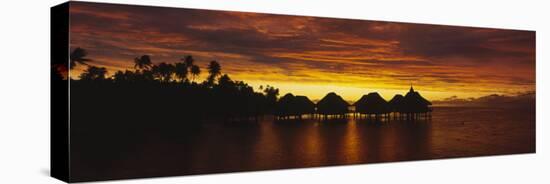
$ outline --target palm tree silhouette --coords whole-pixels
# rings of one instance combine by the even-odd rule
[[[193,65],[190,70],[190,72],[192,75],[192,81],[194,82],[196,77],[200,75],[201,71],[199,67],[200,66],[194,65]]]
[[[184,63],[176,63],[174,67],[174,70],[175,76],[183,82],[187,79],[188,72],[187,65]]]
[[[269,85],[266,85],[265,89],[264,87],[263,90],[263,91],[266,97],[273,100],[276,100],[279,94],[279,89]],[[262,87],[264,86],[260,86]]]
[[[151,70],[153,74],[154,77],[159,79],[162,82],[168,82],[171,80],[172,76],[174,73],[174,65],[165,63],[161,63],[158,65],[154,65]]]
[[[221,68],[220,64],[216,61],[214,60],[215,61],[211,61],[208,66],[209,78],[208,76],[207,82],[209,85],[213,85],[217,76],[221,74]]]
[[[119,82],[127,81],[128,80],[127,76],[123,73],[125,72],[119,71],[117,71],[113,76],[114,81]]]
[[[134,68],[137,69],[142,70],[151,68],[152,64],[151,59],[149,55],[144,55],[140,57],[136,57],[134,60]]]
[[[102,67],[89,66],[80,76],[81,80],[101,80],[105,79],[107,72],[106,68]]]
[[[191,68],[194,64],[194,60],[192,56],[191,55],[187,55],[186,57],[181,59],[183,62],[184,60],[185,65],[187,68]]]
[[[219,79],[218,84],[221,88],[228,88],[234,85],[233,84],[233,83],[229,76],[226,74],[222,75]]]
[[[69,68],[72,69],[78,64],[76,63],[86,65],[88,64],[85,62],[92,61],[91,59],[86,58],[87,54],[88,54],[86,50],[82,48],[78,47],[71,52],[70,57],[70,64]]]

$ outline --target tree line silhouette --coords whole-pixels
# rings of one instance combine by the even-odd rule
[[[260,86],[260,91],[256,91],[244,81],[233,80],[226,74],[222,74],[222,66],[216,61],[211,61],[206,68],[208,74],[205,80],[201,82],[196,80],[203,70],[195,64],[195,59],[190,55],[183,57],[178,62],[153,64],[151,57],[147,54],[134,59],[134,70],[117,71],[111,77],[107,76],[107,69],[88,64],[92,59],[87,58],[87,51],[81,48],[75,48],[70,55],[69,71],[78,65],[84,65],[88,67],[79,75],[80,80],[71,79],[71,100],[77,113],[82,112],[95,112],[127,114],[132,117],[141,114],[145,117],[152,117],[169,121],[181,119],[189,119],[199,121],[213,119],[240,120],[256,120],[264,115],[270,114],[275,115],[277,119],[300,119],[304,117],[317,118],[347,118],[351,112],[354,117],[388,117],[392,114],[397,114],[397,117],[418,118],[421,113],[426,117],[431,112],[430,103],[411,87],[410,91],[404,96],[396,94],[388,103],[377,93],[368,93],[351,105],[334,92],[329,93],[319,101],[315,103],[305,96],[295,96],[290,93],[286,94],[279,99],[279,90],[272,86]],[[58,74],[54,74],[53,79],[63,78]]]
[[[77,112],[92,112],[105,111],[125,113],[144,113],[145,117],[154,114],[159,118],[172,120],[181,119],[188,119],[199,120],[220,118],[227,119],[256,119],[265,114],[272,114],[279,95],[279,90],[271,85],[260,86],[260,91],[254,91],[253,87],[242,81],[233,80],[226,74],[222,74],[222,66],[216,61],[210,61],[205,70],[209,73],[203,82],[196,81],[203,70],[196,64],[193,56],[187,56],[174,63],[165,63],[153,64],[151,57],[147,54],[134,59],[134,70],[117,71],[110,77],[106,68],[88,64],[92,59],[87,58],[87,51],[81,48],[75,48],[70,55],[69,68],[73,69],[79,64],[87,67],[79,76],[80,80],[71,79],[71,104]],[[55,69],[53,79],[61,79],[62,75]]]

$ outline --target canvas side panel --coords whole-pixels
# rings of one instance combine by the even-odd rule
[[[68,80],[69,58],[69,3],[64,3],[51,8],[50,16],[51,22],[51,44],[50,48],[51,56],[51,123],[51,176],[58,179],[66,182],[70,181],[69,135],[69,84]]]

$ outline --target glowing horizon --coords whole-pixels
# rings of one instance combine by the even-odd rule
[[[370,92],[378,92],[388,101],[393,95],[406,93],[411,85],[425,97],[431,100],[438,100],[453,96],[464,98],[485,96],[491,94],[513,94],[535,90],[535,32],[528,31],[415,24],[278,15],[219,11],[131,6],[73,2],[70,10],[71,18],[71,49],[80,47],[89,51],[90,65],[106,67],[111,75],[118,70],[133,70],[133,58],[146,54],[151,56],[154,65],[162,62],[173,63],[187,55],[192,55],[203,72],[197,80],[205,80],[207,63],[214,59],[222,65],[222,73],[228,74],[232,79],[246,82],[257,90],[260,85],[269,85],[280,89],[281,96],[287,93],[307,96],[312,100],[317,100],[330,92],[335,92],[348,101],[353,101]],[[78,65],[69,75],[78,76],[84,68]]]

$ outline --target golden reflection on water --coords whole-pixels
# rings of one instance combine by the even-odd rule
[[[434,111],[432,120],[426,121],[407,121],[403,120],[377,121],[350,118],[344,119],[318,120],[312,119],[276,121],[271,117],[267,117],[257,122],[233,122],[205,124],[182,133],[181,141],[170,137],[153,139],[127,151],[126,158],[117,157],[110,160],[80,160],[88,165],[101,164],[94,167],[78,168],[85,172],[114,177],[123,177],[150,175],[171,175],[212,173],[323,166],[413,160],[520,153],[535,153],[536,134],[534,109],[527,109],[519,114],[516,109],[499,109],[442,107]],[[115,165],[118,167],[104,167],[108,165]]]
[[[381,160],[393,160],[396,158],[397,150],[397,146],[400,146],[395,144],[397,140],[396,140],[398,136],[402,136],[397,133],[395,128],[390,126],[382,127],[382,128],[386,129],[381,136],[380,140],[379,138],[380,143],[379,144],[385,148],[381,149],[378,149],[380,157]],[[394,123],[392,122],[383,122],[386,123]]]
[[[305,129],[303,134],[301,134],[301,140],[303,140],[302,144],[296,144],[297,150],[301,150],[299,154],[303,154],[304,161],[312,165],[317,165],[323,163],[326,157],[323,151],[324,147],[319,130],[320,123],[316,122],[312,124],[314,126],[309,126]]]
[[[242,152],[242,157],[249,158],[246,165],[252,168],[281,168],[366,163],[437,158],[452,156],[477,155],[486,155],[494,152],[499,153],[528,150],[532,147],[509,143],[528,138],[530,129],[523,124],[513,124],[521,120],[495,124],[490,116],[483,114],[470,117],[462,114],[472,114],[473,110],[467,109],[439,109],[434,114],[433,120],[389,120],[385,119],[377,120],[357,119],[353,118],[321,120],[317,119],[297,119],[278,121],[267,119],[257,124],[257,129],[249,130],[252,132],[240,132],[255,134],[255,140],[249,152]],[[510,124],[526,130],[518,133],[509,130]],[[498,141],[491,137],[499,137]],[[505,145],[502,140],[508,140]],[[463,125],[463,121],[470,122]]]
[[[360,143],[361,140],[359,134],[358,136],[357,123],[353,118],[346,127],[346,131],[341,143],[344,157],[345,158],[344,163],[358,163],[360,160],[360,153],[361,155],[360,148],[361,144]]]

